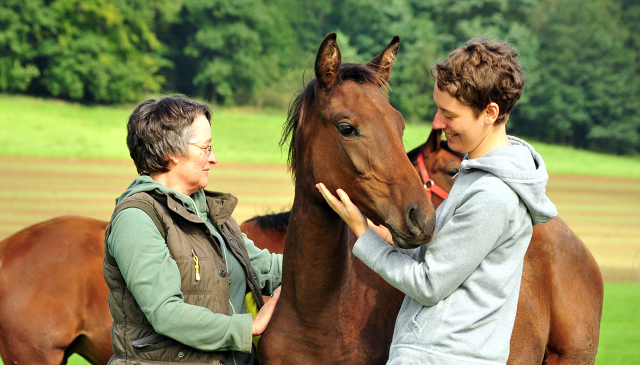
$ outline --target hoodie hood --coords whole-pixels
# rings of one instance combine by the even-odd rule
[[[497,148],[476,159],[469,159],[467,155],[461,165],[461,171],[466,172],[473,169],[486,171],[498,177],[517,193],[520,198],[526,205],[534,224],[547,222],[558,214],[555,206],[545,194],[547,181],[549,177],[543,159],[529,143],[512,136],[506,136],[513,146]]]
[[[206,216],[206,199],[204,190],[200,190],[190,196],[186,196],[155,181],[147,173],[142,175],[138,176],[116,200],[116,205],[121,201],[126,198],[137,193],[144,192],[149,192],[157,190],[161,193],[172,196],[175,199],[182,202],[183,206],[199,216],[204,217]]]

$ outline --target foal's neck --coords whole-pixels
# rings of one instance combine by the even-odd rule
[[[308,193],[300,193],[298,188],[293,205],[285,243],[283,269],[283,287],[293,288],[298,314],[309,312],[311,316],[318,315],[317,310],[329,309],[333,303],[337,306],[342,286],[346,278],[351,274],[351,256],[350,251],[354,242],[351,238],[353,235],[342,219],[323,201]],[[325,300],[327,305],[322,305]]]

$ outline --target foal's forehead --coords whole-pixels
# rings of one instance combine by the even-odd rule
[[[404,129],[404,120],[401,113],[390,104],[385,94],[376,85],[369,83],[363,83],[349,80],[336,85],[329,98],[319,112],[324,118],[336,122],[344,119],[359,124],[358,122],[372,122],[377,124],[379,128],[383,128],[390,127],[395,129],[399,128],[401,134]]]
[[[371,105],[376,106],[376,109],[395,110],[390,104],[384,91],[379,87],[371,83],[361,83],[356,81],[348,80],[335,85],[328,100],[329,107],[333,107],[341,105],[357,109],[361,109]]]

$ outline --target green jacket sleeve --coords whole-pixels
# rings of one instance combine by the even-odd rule
[[[283,254],[271,254],[268,250],[258,248],[244,233],[242,234],[250,259],[251,265],[256,276],[259,284],[262,289],[262,295],[271,295],[276,288],[281,285],[282,277],[282,264]]]
[[[122,210],[113,220],[111,233],[107,241],[108,250],[115,259],[127,285],[144,314],[157,332],[194,348],[205,351],[224,351],[229,350],[250,352],[252,341],[252,314],[240,314],[228,315],[213,313],[205,308],[184,303],[181,287],[180,275],[177,264],[171,257],[167,246],[152,220],[145,212],[136,208]]]

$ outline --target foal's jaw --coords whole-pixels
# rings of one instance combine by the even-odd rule
[[[406,176],[401,174],[400,179],[403,183],[398,183],[375,187],[370,184],[366,184],[354,186],[352,200],[360,209],[364,215],[377,225],[383,225],[390,231],[395,245],[401,248],[411,249],[427,244],[433,239],[435,228],[435,211],[432,204],[428,199],[418,177],[410,175]],[[414,172],[412,168],[407,170]],[[381,197],[376,199],[372,197]]]
[[[390,229],[392,236],[393,241],[395,246],[405,249],[414,249],[426,244],[430,243],[433,238],[433,233],[427,233],[418,237],[411,238],[409,241],[400,236],[392,230]]]
[[[394,243],[397,247],[407,249],[413,249],[429,243],[433,239],[435,226],[435,214],[427,214],[433,212],[433,210],[425,211],[412,206],[407,210],[404,221],[405,229],[395,229],[393,225],[389,224],[385,224],[391,233]]]

